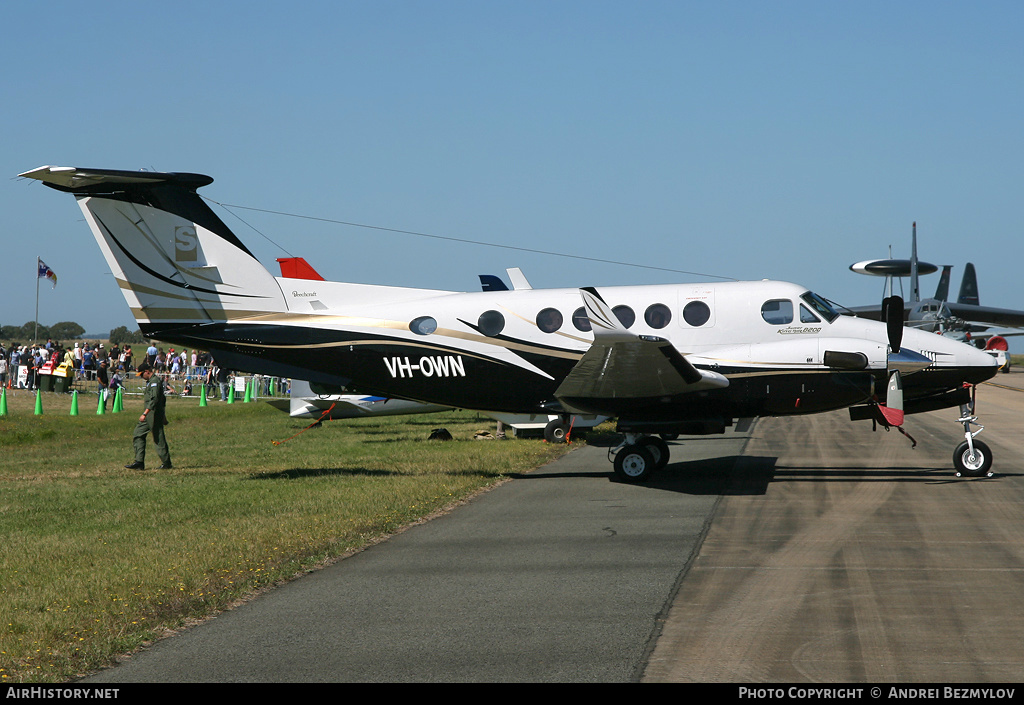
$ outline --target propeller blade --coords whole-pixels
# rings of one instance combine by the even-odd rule
[[[904,305],[902,297],[895,295],[883,299],[883,318],[886,322],[889,345],[892,353],[899,353],[901,348],[904,320]]]
[[[885,421],[891,426],[897,427],[902,426],[904,419],[904,407],[903,390],[901,378],[899,370],[894,370],[891,374],[887,388],[885,405],[879,405],[879,409]]]

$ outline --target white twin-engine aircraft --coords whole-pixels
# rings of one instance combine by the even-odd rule
[[[168,342],[212,351],[219,364],[249,372],[291,377],[365,393],[466,409],[521,414],[594,414],[616,418],[625,440],[615,455],[615,472],[626,481],[642,481],[668,462],[669,448],[659,435],[721,433],[738,418],[816,413],[850,407],[852,416],[900,428],[905,414],[960,405],[965,437],[953,457],[958,474],[990,474],[991,451],[975,437],[971,388],[996,374],[994,358],[979,349],[933,334],[902,328],[902,300],[887,300],[889,324],[839,315],[823,298],[795,284],[770,281],[568,289],[523,289],[466,293],[273,277],[196,193],[214,179],[199,174],[141,172],[45,166],[22,174],[75,196],[144,335]]]

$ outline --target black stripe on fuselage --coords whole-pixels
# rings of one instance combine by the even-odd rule
[[[164,341],[212,351],[218,363],[242,371],[283,376],[345,386],[352,392],[377,394],[464,408],[523,413],[547,411],[557,404],[553,393],[575,364],[573,359],[536,352],[517,354],[547,374],[519,367],[502,358],[478,354],[425,337],[423,341],[357,332],[268,324],[216,323],[173,328],[143,324],[144,334]],[[565,399],[574,408],[606,415],[642,419],[769,416],[818,413],[869,401],[874,391],[885,389],[885,372],[728,366],[718,366],[713,370],[731,379],[729,387],[655,398]],[[971,369],[945,368],[926,375],[916,374],[905,377],[904,390],[907,399],[931,396],[956,387],[971,378]]]

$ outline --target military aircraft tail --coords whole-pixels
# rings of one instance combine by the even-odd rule
[[[972,263],[967,263],[965,269],[958,297],[957,302],[961,304],[966,304],[975,306],[980,305],[978,283],[975,268]]]
[[[943,265],[939,282],[936,289],[934,299],[941,302],[947,301],[949,293],[949,287],[952,265]]]
[[[200,174],[121,171],[45,166],[20,175],[40,180],[54,189],[74,194],[135,319],[146,336],[162,337],[179,327],[228,322],[288,310],[285,298],[278,283],[196,192],[214,179]]]

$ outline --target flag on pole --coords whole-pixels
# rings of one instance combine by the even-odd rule
[[[38,278],[45,278],[50,280],[55,288],[57,281],[57,276],[41,259],[37,258],[38,268]]]

